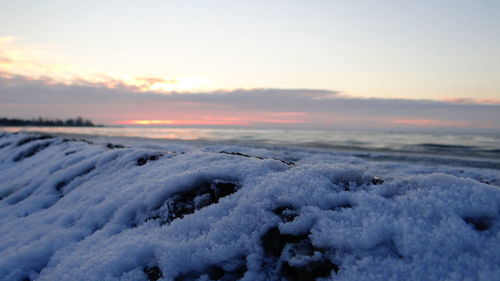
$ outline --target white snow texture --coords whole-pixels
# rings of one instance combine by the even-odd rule
[[[158,142],[154,145],[141,145],[141,141],[123,146],[32,134],[0,133],[0,280],[315,280],[500,280],[500,194],[498,170],[483,168],[360,159],[353,154],[309,149],[252,147],[178,142]]]

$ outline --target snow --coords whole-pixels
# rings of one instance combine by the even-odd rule
[[[463,165],[468,159],[462,159],[459,166],[410,161],[378,161],[345,152],[281,147],[252,147],[182,142],[147,142],[116,139],[86,141],[37,135],[0,133],[0,280],[281,280],[442,280],[500,280],[500,174],[497,169]],[[107,145],[108,140],[122,145]]]

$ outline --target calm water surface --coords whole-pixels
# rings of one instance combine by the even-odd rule
[[[211,129],[189,128],[141,127],[0,127],[0,131],[7,131],[11,132],[24,131],[54,133],[77,134],[119,137],[135,137],[176,140],[219,141],[240,144],[264,144],[293,145],[322,148],[343,149],[375,150],[425,153],[452,154],[467,156],[478,156],[500,158],[500,134],[476,133],[428,133],[406,132],[368,131],[349,131],[345,130],[333,131],[305,130],[268,130],[246,129]]]

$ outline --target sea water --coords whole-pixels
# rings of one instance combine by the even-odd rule
[[[500,159],[500,133],[453,133],[396,131],[324,130],[287,130],[255,129],[197,128],[147,127],[130,126],[128,127],[0,127],[0,131],[16,132],[20,131],[41,132],[57,134],[88,135],[114,137],[134,137],[171,140],[184,140],[214,142],[223,142],[244,145],[281,145],[343,150],[381,151],[389,152],[415,153],[493,158]]]

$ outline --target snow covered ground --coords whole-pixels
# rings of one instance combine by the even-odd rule
[[[330,280],[500,280],[500,174],[495,160],[475,160],[411,156],[412,161],[397,161],[390,157],[374,153],[355,153],[281,147],[251,147],[183,142],[151,142],[126,139],[97,139],[90,141],[38,135],[0,133],[0,280]]]

